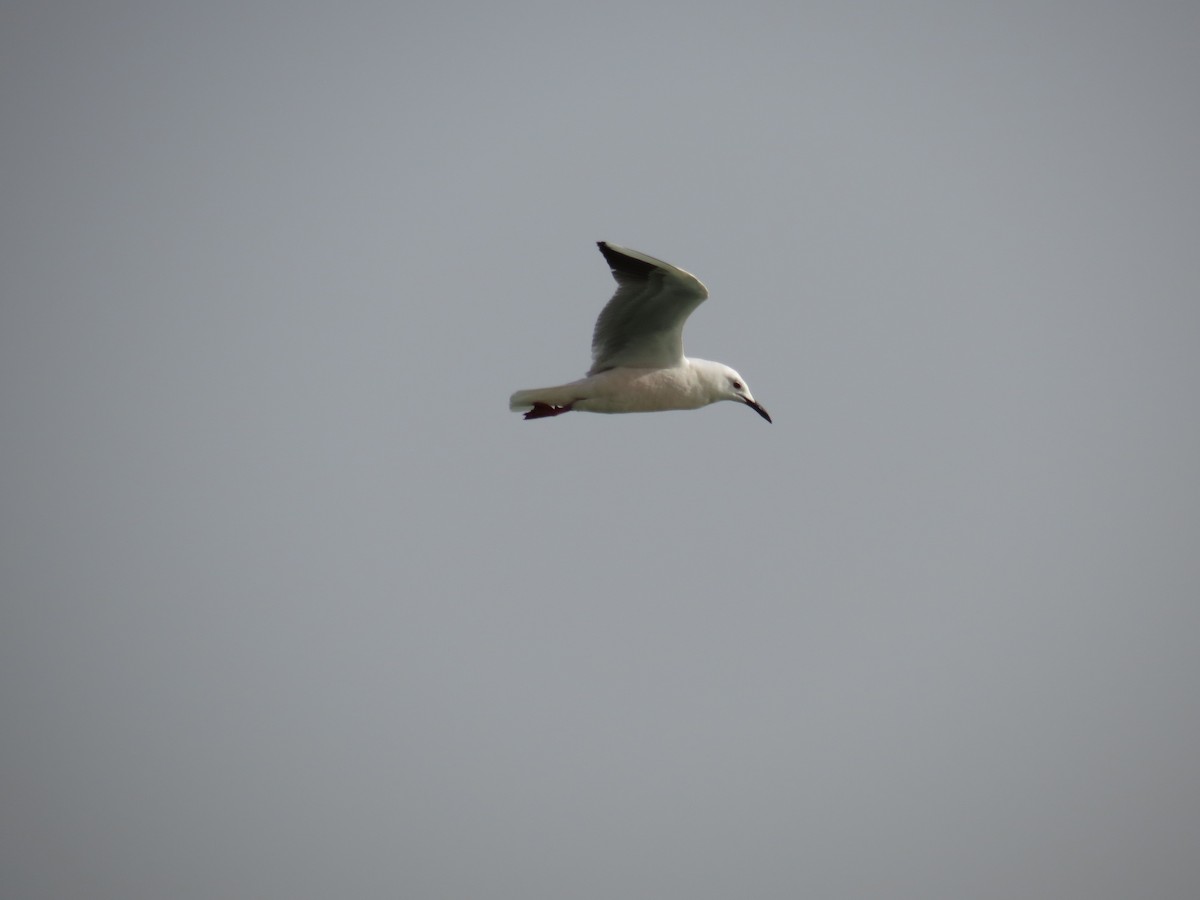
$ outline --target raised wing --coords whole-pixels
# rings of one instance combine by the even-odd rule
[[[597,245],[610,266],[618,288],[597,319],[592,340],[593,363],[589,375],[619,366],[655,368],[669,367],[681,364],[683,359],[682,329],[688,316],[708,295],[705,286],[690,273],[642,253],[601,241]]]

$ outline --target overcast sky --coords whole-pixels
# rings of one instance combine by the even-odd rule
[[[516,2],[7,2],[0,18],[0,893],[15,900],[710,898],[1192,900],[1200,884],[1200,4],[1180,2]],[[586,371],[592,322],[614,287],[595,240],[633,247],[693,271],[711,291],[684,334],[688,352],[737,367],[775,422],[729,402],[694,412],[523,420],[506,409],[512,390],[571,381]]]

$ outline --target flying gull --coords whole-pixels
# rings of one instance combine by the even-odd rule
[[[709,295],[704,285],[692,274],[645,254],[602,241],[597,245],[611,268],[618,287],[596,321],[592,343],[593,363],[585,378],[559,386],[517,391],[510,397],[510,410],[525,412],[524,419],[551,417],[575,410],[602,413],[647,412],[698,408],[723,400],[742,402],[771,423],[769,413],[754,399],[746,383],[734,369],[717,362],[688,358],[683,355],[682,332],[687,317]]]

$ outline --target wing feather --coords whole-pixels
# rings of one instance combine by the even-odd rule
[[[592,344],[593,363],[589,375],[619,366],[658,368],[680,365],[683,359],[682,329],[689,315],[709,295],[704,285],[690,273],[650,256],[602,241],[597,245],[610,266],[618,287],[596,321]]]

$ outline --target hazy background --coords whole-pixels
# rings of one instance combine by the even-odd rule
[[[0,17],[0,478],[0,887],[5,898],[862,898],[1195,898],[1200,881],[1200,5],[1185,2],[439,3],[6,3]],[[510,391],[573,379],[587,369],[591,323],[614,285],[593,241],[604,237],[694,270],[713,294],[687,328],[688,352],[737,366],[776,423],[729,403],[697,412],[525,422],[506,410]]]

